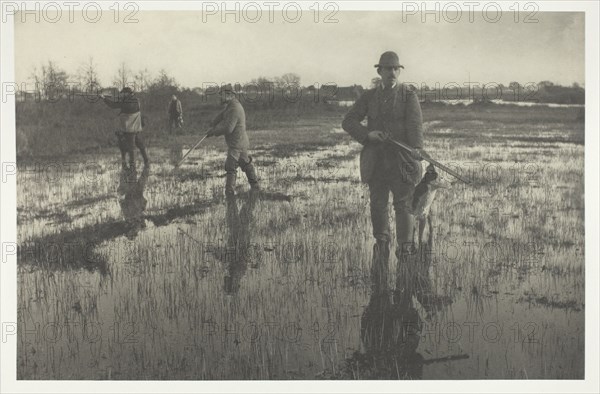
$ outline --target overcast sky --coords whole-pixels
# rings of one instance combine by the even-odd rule
[[[514,23],[512,16],[506,16],[498,23],[487,23],[478,16],[473,24],[464,16],[459,23],[435,22],[422,23],[416,16],[403,23],[400,12],[339,12],[336,16],[338,23],[315,23],[308,12],[296,23],[286,23],[277,13],[273,24],[264,15],[259,23],[221,23],[218,16],[208,17],[204,23],[200,11],[139,11],[136,16],[139,22],[134,24],[114,23],[107,13],[98,23],[88,23],[78,18],[71,24],[65,15],[58,23],[36,22],[31,18],[22,24],[17,14],[15,24],[16,80],[22,82],[28,79],[34,67],[50,59],[72,74],[92,56],[97,64],[100,80],[103,85],[111,84],[119,64],[124,61],[134,72],[145,67],[154,75],[163,67],[184,87],[202,86],[203,82],[247,82],[259,76],[273,77],[292,72],[299,74],[303,85],[333,82],[341,86],[356,84],[367,85],[376,74],[373,66],[383,51],[397,50],[405,67],[399,79],[413,82],[440,83],[472,81],[508,83],[514,80],[524,83],[548,80],[561,84],[584,83],[584,13],[537,13],[538,23]]]

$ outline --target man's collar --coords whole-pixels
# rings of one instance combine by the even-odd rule
[[[379,84],[377,85],[377,89],[381,91],[383,91],[384,88],[385,90],[385,86],[383,86],[383,82],[379,81]],[[397,87],[401,85],[398,84],[398,81],[397,81],[392,85],[391,89],[396,90]]]
[[[384,90],[384,85],[382,81],[381,80],[378,86],[378,87],[380,90]],[[398,84],[397,80],[391,87],[391,89],[395,89],[398,85]]]
[[[233,98],[225,103],[225,105],[226,107],[233,104],[235,100],[236,102],[237,100],[236,96],[235,98],[234,96]]]

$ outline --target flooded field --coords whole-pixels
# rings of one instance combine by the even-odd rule
[[[476,119],[459,123],[429,121],[426,125],[426,148],[433,157],[450,165],[472,180],[470,186],[458,183],[438,193],[432,209],[433,231],[426,246],[418,252],[419,266],[399,272],[404,290],[382,297],[371,296],[369,277],[373,242],[371,232],[367,187],[359,182],[358,155],[361,147],[340,129],[327,124],[310,126],[335,144],[256,142],[271,131],[251,131],[254,159],[264,191],[252,194],[240,172],[236,199],[223,198],[225,151],[210,146],[198,149],[178,171],[172,168],[189,145],[151,146],[152,168],[134,173],[121,170],[116,149],[51,163],[19,163],[18,194],[19,269],[18,276],[18,379],[580,379],[584,378],[584,164],[583,123],[529,123],[485,126]],[[394,256],[390,260],[391,279],[398,270]]]

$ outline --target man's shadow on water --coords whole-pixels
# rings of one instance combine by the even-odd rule
[[[117,190],[119,203],[125,222],[125,234],[128,239],[134,239],[140,230],[146,226],[144,216],[144,212],[148,203],[144,195],[145,188],[149,175],[149,168],[145,166],[139,178],[137,170],[133,169],[123,169],[120,174],[119,183]]]
[[[221,250],[217,257],[226,265],[226,272],[223,283],[224,291],[227,295],[231,295],[236,294],[239,290],[242,278],[246,272],[248,264],[252,264],[257,263],[257,252],[256,245],[251,244],[252,228],[254,217],[254,212],[258,199],[257,193],[251,191],[247,193],[247,197],[238,211],[237,196],[228,196],[226,200],[226,220],[228,236],[226,244]]]
[[[120,235],[125,235],[129,240],[134,239],[140,230],[145,227],[145,221],[144,212],[147,205],[147,201],[144,196],[144,191],[149,175],[149,169],[145,167],[139,177],[137,171],[133,169],[123,169],[119,174],[119,183],[117,188],[118,200],[124,220],[119,219],[101,223],[97,223],[91,226],[64,231],[38,238],[23,244],[20,248],[18,257],[20,264],[27,264],[37,266],[42,266],[55,270],[61,270],[84,269],[92,272],[97,271],[103,276],[110,273],[109,264],[104,254],[94,252],[95,247],[102,242]]]
[[[382,285],[382,291],[372,292],[369,302],[362,315],[360,325],[360,336],[361,350],[357,351],[347,360],[343,371],[348,379],[421,379],[424,365],[439,361],[467,357],[462,356],[431,360],[427,360],[417,351],[421,338],[426,316],[431,316],[444,306],[452,302],[451,298],[438,296],[434,292],[429,271],[431,263],[431,254],[427,252],[432,240],[430,236],[428,243],[424,244],[420,251],[402,264],[397,274],[396,289],[391,291],[387,282]]]

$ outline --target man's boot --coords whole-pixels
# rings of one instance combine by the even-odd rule
[[[141,149],[140,148],[140,152],[142,156],[144,164],[145,167],[149,167],[150,164],[149,159],[146,152],[145,148]]]
[[[396,291],[407,291],[410,293],[414,290],[414,286],[415,271],[418,267],[418,255],[415,244],[411,241],[414,224],[414,217],[409,211],[401,206],[397,206],[395,210],[397,246],[396,253],[397,260],[396,281]]]
[[[234,173],[229,173],[229,171],[226,175],[225,195],[228,196],[233,196],[235,193],[236,175],[235,171]]]
[[[135,144],[136,146],[139,150],[142,156],[144,162],[144,166],[147,167],[149,166],[149,160],[146,149],[145,143],[143,137],[139,134],[136,135]]]
[[[260,189],[257,176],[255,170],[255,169],[252,163],[252,159],[250,156],[250,161],[244,166],[243,170],[245,173],[252,190],[257,191],[261,190]]]
[[[403,242],[405,243],[399,244],[395,254],[397,258],[396,281],[396,292],[401,293],[407,293],[413,295],[416,289],[416,282],[418,271],[418,253],[415,244],[412,242]]]
[[[385,293],[388,289],[389,258],[389,242],[381,241],[378,240],[373,247],[373,257],[371,271],[371,275],[372,289],[374,294],[380,294]]]
[[[143,146],[139,148],[141,154],[144,162],[144,166],[149,166],[150,163],[149,160],[146,150],[145,146]]]
[[[129,157],[129,169],[131,170],[135,170],[135,151],[134,153],[135,145],[135,134],[133,133],[124,133],[124,140],[126,152]]]

